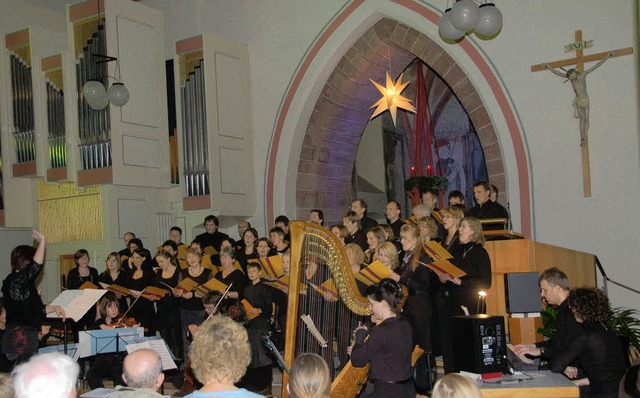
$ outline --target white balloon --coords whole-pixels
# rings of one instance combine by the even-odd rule
[[[438,30],[441,37],[447,40],[455,41],[461,38],[465,35],[466,31],[459,30],[454,27],[451,22],[451,9],[447,9],[442,16],[439,25]]]
[[[108,89],[108,98],[111,103],[116,106],[120,107],[128,103],[129,99],[129,94],[128,90],[123,83],[115,83]]]
[[[456,29],[461,30],[465,32],[475,27],[479,16],[479,9],[477,4],[472,0],[458,0],[453,6],[451,10],[451,22]]]
[[[493,36],[502,29],[502,12],[492,3],[481,4],[479,11],[479,18],[475,27],[475,31],[477,35],[489,37]]]

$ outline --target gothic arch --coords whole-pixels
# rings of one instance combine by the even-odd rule
[[[497,186],[501,193],[500,201],[506,202],[506,191],[505,165],[497,136],[488,113],[476,89],[463,71],[449,55],[433,40],[421,33],[397,21],[387,18],[382,18],[363,34],[345,53],[327,80],[315,105],[305,132],[297,173],[296,188],[296,207],[298,219],[306,219],[309,210],[316,207],[324,210],[326,220],[339,220],[351,201],[351,189],[352,171],[360,138],[371,113],[370,106],[377,100],[379,93],[368,79],[379,80],[387,70],[396,77],[416,56],[428,65],[447,82],[468,113],[475,128],[484,151],[490,181]]]

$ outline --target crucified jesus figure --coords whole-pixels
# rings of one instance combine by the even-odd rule
[[[547,69],[553,73],[563,78],[567,78],[571,83],[575,94],[575,98],[573,103],[574,109],[574,117],[580,119],[579,122],[581,141],[580,145],[583,146],[587,139],[587,135],[589,127],[589,100],[586,87],[586,76],[599,67],[611,57],[614,55],[614,52],[610,52],[601,60],[591,68],[583,72],[577,70],[572,68],[567,70],[562,69],[558,70],[550,67],[546,64],[541,64]]]

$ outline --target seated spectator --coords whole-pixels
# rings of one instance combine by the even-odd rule
[[[291,398],[330,398],[331,378],[329,373],[329,369],[323,358],[316,354],[310,353],[303,353],[294,359],[291,369],[291,372],[287,389]]]
[[[244,398],[257,398],[261,396],[244,389],[239,389],[234,385],[245,373],[251,359],[251,352],[248,335],[245,328],[228,317],[224,316],[216,316],[201,324],[190,349],[190,356],[195,376],[204,383],[203,387],[197,391],[187,396],[193,398],[233,397]]]
[[[162,362],[160,357],[155,351],[148,349],[140,349],[129,354],[124,358],[122,379],[127,385],[127,387],[118,386],[115,393],[109,396],[112,398],[136,398],[140,397],[144,398],[163,397],[158,391],[164,382],[164,375],[162,371]]]
[[[77,396],[76,387],[79,371],[79,365],[69,357],[61,353],[55,352],[53,353],[42,354],[31,357],[29,361],[18,366],[14,371],[14,386],[16,398],[74,398]]]
[[[482,395],[476,383],[469,377],[456,373],[451,373],[444,375],[441,379],[437,381],[432,391],[431,398],[482,398]]]

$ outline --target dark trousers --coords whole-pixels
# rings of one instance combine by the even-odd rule
[[[95,356],[94,360],[86,374],[86,379],[91,389],[101,388],[105,387],[101,379],[105,378],[113,379],[114,385],[124,385],[124,383],[121,376],[122,372],[119,361],[118,356],[114,354],[100,354]]]

